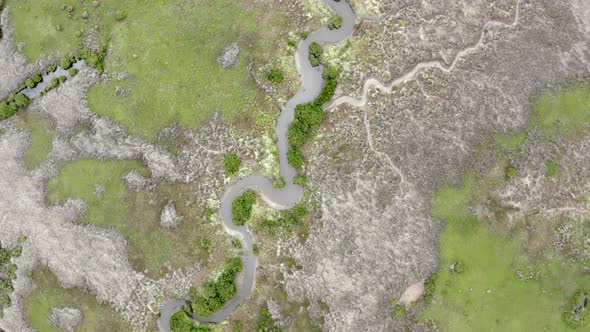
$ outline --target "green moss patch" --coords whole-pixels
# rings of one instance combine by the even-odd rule
[[[99,304],[94,295],[76,288],[65,289],[60,286],[59,282],[53,273],[46,269],[41,269],[33,272],[32,277],[33,283],[36,287],[25,297],[23,302],[24,312],[27,321],[31,326],[39,331],[55,332],[62,331],[49,323],[48,317],[52,308],[69,307],[74,307],[80,309],[83,315],[82,321],[75,331],[132,331],[131,326],[126,322],[122,318],[114,309],[107,304]]]

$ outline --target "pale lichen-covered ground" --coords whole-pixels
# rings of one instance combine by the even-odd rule
[[[307,173],[313,198],[320,203],[321,216],[305,241],[285,241],[277,251],[290,254],[301,268],[284,270],[284,286],[291,301],[309,300],[323,320],[324,331],[401,331],[401,323],[391,319],[390,299],[400,297],[407,287],[418,283],[438,268],[438,238],[444,224],[429,214],[433,192],[443,183],[459,184],[465,169],[478,166],[473,159],[475,147],[488,135],[525,129],[530,115],[530,99],[541,89],[558,87],[573,81],[590,79],[590,5],[583,0],[554,1],[500,0],[454,1],[350,0],[360,17],[359,28],[349,42],[339,45],[327,55],[343,69],[335,102],[360,100],[358,108],[344,103],[329,109],[329,118],[305,152]],[[29,133],[18,128],[12,119],[0,122],[0,242],[7,247],[16,246],[21,235],[27,236],[22,255],[15,261],[18,266],[13,303],[0,320],[0,327],[8,331],[27,331],[20,300],[31,286],[28,272],[46,265],[65,287],[79,286],[95,294],[98,300],[110,304],[138,329],[145,331],[165,298],[184,293],[202,268],[198,263],[155,280],[131,268],[124,237],[114,230],[72,222],[87,208],[82,200],[71,200],[62,206],[48,207],[45,203],[45,185],[64,162],[80,158],[144,160],[152,175],[146,180],[132,174],[125,179],[130,189],[145,188],[156,182],[169,181],[195,183],[200,208],[215,207],[227,181],[219,160],[230,149],[247,158],[244,175],[257,169],[270,174],[276,170],[268,151],[273,138],[248,135],[216,116],[198,128],[169,127],[162,133],[163,141],[182,142],[174,154],[159,145],[128,135],[124,127],[91,113],[85,102],[86,88],[102,79],[87,67],[74,78],[31,104],[31,110],[54,120],[57,132],[49,158],[33,171],[26,170],[22,157],[29,143]],[[579,217],[587,214],[589,140],[585,139],[573,144],[556,141],[549,145],[532,134],[524,147],[519,177],[495,193],[502,205],[517,207],[511,220],[521,222],[526,215],[546,221],[559,214],[572,219],[555,234],[555,245],[565,250],[584,240],[571,235]],[[44,63],[28,64],[12,41],[6,9],[2,15],[3,37],[0,41],[0,98],[14,90],[31,73],[44,67]],[[564,175],[557,181],[543,177],[545,156],[558,146],[561,152],[560,168]],[[376,89],[363,84],[372,77],[387,87],[392,80],[406,76],[392,89]],[[262,89],[282,103],[284,94],[261,81]],[[324,9],[310,0],[305,3],[307,9],[320,16]],[[274,318],[281,319],[281,309],[275,301],[268,302]],[[524,241],[533,253],[537,247],[533,231]],[[578,259],[590,257],[588,250],[568,251]],[[79,132],[73,129],[82,122],[91,129]],[[480,206],[481,215],[486,215],[487,205]]]
[[[359,30],[349,45],[333,52],[334,59],[341,59],[344,70],[339,93],[360,99],[366,78],[374,77],[385,85],[409,72],[421,63],[427,64],[388,92],[369,88],[365,107],[354,107],[344,104],[330,110],[329,122],[306,152],[310,181],[321,203],[322,218],[305,243],[291,248],[293,256],[302,267],[300,271],[286,275],[286,288],[293,299],[321,300],[330,306],[323,328],[327,331],[362,330],[375,331],[403,329],[399,322],[391,319],[390,299],[399,297],[405,289],[437,269],[438,236],[443,224],[428,215],[433,191],[444,183],[459,185],[464,171],[473,166],[474,147],[492,133],[505,133],[525,128],[530,115],[530,99],[542,88],[557,87],[572,81],[590,78],[590,5],[581,1],[378,1],[353,1],[355,7],[374,13],[370,20],[361,21]],[[552,189],[531,177],[540,171],[531,169],[530,174],[500,195],[507,203],[517,199],[527,202],[521,214],[531,209],[549,209],[545,213],[552,213],[549,205],[566,206],[568,195]],[[566,160],[576,159],[577,168],[570,170],[572,179],[558,185],[573,197],[588,197],[588,186],[583,176],[578,177],[585,159],[581,147],[569,146],[566,150]],[[564,201],[548,200],[547,195],[561,196]],[[571,207],[571,213],[582,207],[586,203],[582,202]],[[574,194],[578,189],[585,193],[581,196]]]

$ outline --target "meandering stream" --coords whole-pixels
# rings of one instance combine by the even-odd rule
[[[347,1],[321,0],[329,7],[333,13],[342,17],[342,25],[339,29],[331,30],[323,28],[309,34],[307,38],[299,43],[295,57],[297,68],[302,80],[302,84],[295,96],[290,99],[281,113],[278,120],[276,130],[279,155],[280,174],[286,180],[286,186],[280,189],[273,188],[271,179],[261,175],[252,175],[241,179],[227,189],[221,202],[220,215],[224,229],[228,234],[241,240],[244,252],[242,256],[243,270],[240,275],[241,279],[236,296],[225,304],[223,308],[208,317],[193,315],[194,319],[203,322],[220,322],[225,320],[243,303],[248,299],[255,284],[257,259],[253,251],[255,240],[253,234],[244,226],[238,226],[233,223],[231,210],[232,202],[246,190],[252,189],[269,205],[278,209],[288,209],[297,204],[303,195],[303,188],[293,183],[293,179],[297,171],[287,162],[287,154],[289,147],[287,136],[288,128],[293,120],[296,105],[312,101],[319,95],[324,83],[322,76],[323,66],[312,67],[308,60],[308,47],[313,42],[320,43],[326,48],[347,38],[353,33],[355,25],[355,14]],[[170,317],[188,302],[184,299],[169,300],[162,308],[158,322],[159,329],[163,332],[170,332]]]

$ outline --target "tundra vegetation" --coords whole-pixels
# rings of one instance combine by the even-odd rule
[[[14,290],[13,281],[16,277],[17,264],[12,263],[12,258],[20,256],[22,250],[22,246],[18,246],[12,249],[4,248],[0,245],[0,317],[4,316],[3,315],[3,309],[11,306],[11,302],[10,295]]]
[[[218,275],[201,286],[198,291],[194,288],[189,289],[189,294],[192,299],[192,308],[197,315],[207,317],[223,307],[226,302],[235,296],[237,289],[235,280],[237,275],[242,269],[242,262],[240,257],[236,256],[231,258],[227,259],[224,269]]]
[[[77,308],[82,311],[83,318],[76,330],[83,331],[128,331],[132,330],[130,325],[111,307],[107,304],[99,304],[95,296],[84,290],[77,288],[62,288],[58,280],[52,272],[45,268],[32,271],[31,277],[32,281],[35,286],[30,293],[25,296],[23,300],[24,313],[27,320],[32,327],[39,331],[58,332],[62,330],[50,324],[48,320],[49,315],[52,308],[71,307]]]
[[[312,66],[312,67],[316,67],[320,65],[321,61],[321,57],[323,53],[323,49],[321,45],[316,42],[312,42],[309,46],[308,53],[308,58]]]
[[[230,153],[225,156],[223,163],[224,168],[227,174],[230,175],[237,173],[241,165],[241,161],[239,157],[234,153]]]
[[[572,260],[553,247],[552,233],[537,235],[548,237],[541,241],[545,246],[541,254],[532,255],[526,248],[526,241],[519,240],[521,229],[505,225],[501,219],[492,224],[477,213],[478,207],[491,200],[493,191],[517,180],[518,173],[509,159],[519,160],[521,153],[516,153],[525,142],[529,132],[540,129],[542,140],[550,141],[554,137],[559,136],[574,141],[588,134],[588,130],[584,123],[589,123],[590,91],[588,85],[576,85],[555,91],[546,91],[534,100],[532,116],[528,128],[502,139],[495,138],[483,151],[500,154],[499,164],[484,173],[471,171],[465,175],[462,187],[443,186],[435,194],[431,212],[433,216],[443,219],[446,225],[440,239],[440,267],[435,281],[431,276],[427,281],[424,301],[429,304],[421,317],[433,319],[442,330],[455,331],[496,330],[535,330],[564,331],[576,328],[588,328],[587,309],[587,291],[590,286],[590,277],[584,270],[585,261]],[[546,176],[551,177],[557,175],[557,164],[551,161],[539,166],[547,169]],[[503,206],[494,206],[493,216],[502,216],[505,212]],[[485,152],[478,158],[487,158]],[[457,261],[462,264],[457,268]]]
[[[265,64],[275,59],[268,59],[267,49],[280,49],[279,44],[284,44],[283,33],[291,20],[276,13],[281,7],[268,8],[266,4],[255,4],[246,1],[200,0],[189,3],[179,0],[141,3],[113,0],[102,0],[95,6],[85,6],[76,0],[57,2],[48,0],[34,1],[8,0],[16,43],[23,43],[23,52],[31,63],[45,57],[54,58],[79,52],[88,38],[99,47],[108,45],[109,55],[97,64],[98,73],[105,71],[112,79],[122,72],[125,78],[105,80],[88,91],[88,102],[90,109],[99,114],[113,118],[127,126],[131,134],[154,140],[159,131],[177,121],[189,126],[199,125],[217,111],[230,120],[236,119],[236,123],[245,123],[242,118],[251,116],[250,130],[262,129],[251,126],[263,126],[267,131],[271,127],[257,120],[256,114],[273,108],[247,70],[251,60]],[[223,48],[234,41],[240,44],[240,57],[249,61],[240,61],[230,69],[222,69],[217,62]],[[124,95],[116,94],[117,87],[129,92]],[[167,70],[153,70],[164,65]],[[86,59],[90,65],[96,59]],[[69,58],[63,57],[64,65]],[[50,28],[58,26],[62,29]]]
[[[192,313],[191,308],[186,305],[182,309],[177,312],[171,317],[170,322],[170,326],[171,332],[209,332],[213,330],[208,325],[202,324],[192,319]]]
[[[252,208],[256,201],[256,195],[254,191],[248,190],[241,195],[235,199],[232,203],[232,220],[234,224],[239,225],[244,225],[250,218],[252,214]]]
[[[121,178],[133,170],[148,178],[149,172],[142,162],[134,160],[112,161],[99,161],[88,159],[82,159],[65,164],[57,176],[49,181],[47,187],[47,204],[62,204],[68,199],[83,199],[88,206],[87,212],[76,222],[116,228],[127,239],[129,248],[129,258],[135,269],[146,272],[151,276],[158,277],[169,270],[163,267],[168,261],[174,269],[191,265],[198,261],[207,262],[211,251],[220,256],[221,262],[212,264],[222,264],[226,254],[211,249],[218,247],[230,248],[229,239],[219,233],[214,225],[202,222],[201,212],[195,208],[194,188],[187,184],[161,184],[151,191],[130,192]],[[164,229],[160,224],[161,211],[169,201],[182,202],[191,202],[191,204],[176,204],[177,213],[185,217],[183,222],[174,228]],[[210,245],[205,248],[197,244],[203,240],[208,240]],[[97,193],[97,185],[104,189],[103,193]]]
[[[338,70],[332,66],[325,66],[323,72],[323,76],[326,81],[318,97],[310,103],[300,104],[296,106],[294,119],[291,124],[288,131],[288,140],[290,147],[287,155],[289,164],[297,168],[302,168],[304,161],[301,149],[304,144],[314,135],[315,131],[324,120],[325,116],[322,106],[331,99],[335,92],[337,85]]]
[[[342,23],[342,17],[340,16],[332,16],[328,21],[327,25],[330,30],[338,29],[341,27]]]

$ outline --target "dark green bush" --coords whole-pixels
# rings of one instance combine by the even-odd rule
[[[236,173],[239,169],[241,165],[241,161],[239,157],[235,154],[233,153],[229,153],[231,154],[226,155],[224,159],[224,168],[229,175]]]
[[[232,220],[234,224],[239,225],[243,225],[250,219],[252,211],[252,207],[256,201],[256,195],[253,191],[249,190],[244,192],[241,196],[237,197],[232,203]]]
[[[13,103],[9,103],[2,101],[4,102],[0,102],[0,120],[5,119],[17,113],[18,107]]]
[[[170,319],[170,328],[171,332],[209,332],[213,330],[210,327],[199,323],[194,321],[191,317],[191,313],[184,310],[180,310],[173,315]]]
[[[73,68],[68,69],[68,71],[69,75],[73,77],[74,76],[78,73],[78,69],[71,67]]]
[[[322,77],[326,80],[330,80],[335,79],[338,77],[339,71],[337,67],[333,65],[328,65],[326,66],[325,66],[322,73]]]
[[[29,88],[34,88],[38,83],[42,82],[43,79],[40,73],[36,73],[34,74],[26,80],[25,85]]]
[[[64,83],[67,79],[67,77],[63,75],[62,75],[58,77],[60,83]]]
[[[274,68],[265,74],[266,79],[274,83],[280,83],[284,80],[284,76],[283,72],[279,69],[278,68]]]
[[[332,16],[328,21],[328,28],[331,30],[338,29],[340,28],[342,24],[342,20],[343,20],[341,16]]]
[[[55,65],[50,65],[48,68],[49,72],[55,72],[57,70],[57,66]]]
[[[308,214],[306,207],[302,203],[293,208],[282,212],[278,219],[265,219],[260,222],[260,228],[265,231],[267,235],[274,236],[279,228],[283,229],[289,234],[296,226],[301,225]]]
[[[326,81],[319,96],[314,100],[314,104],[318,106],[321,106],[330,100],[333,96],[335,92],[337,85],[337,80],[335,79],[331,79]]]
[[[300,168],[304,165],[302,164],[304,163],[302,154],[299,148],[291,147],[287,153],[287,157],[289,164],[296,168]]]
[[[50,83],[52,87],[57,87],[60,83],[59,79],[56,77],[55,77],[51,79]]]
[[[73,62],[72,57],[68,56],[64,56],[60,61],[60,63],[59,64],[62,69],[66,70],[70,68],[72,66]]]
[[[193,299],[193,309],[198,314],[196,315],[207,317],[223,307],[224,303],[234,297],[237,291],[235,280],[237,275],[242,269],[242,262],[240,258],[236,256],[231,258],[226,261],[226,266],[217,279],[206,282],[201,288],[200,295],[196,295]]]
[[[321,57],[323,53],[323,49],[321,45],[316,42],[312,42],[309,47],[308,54],[308,58],[313,68],[319,65],[321,61]]]
[[[300,174],[302,173],[295,175],[294,180],[293,178],[293,183],[295,184],[303,187],[306,186],[307,182],[307,178],[305,174]]]

